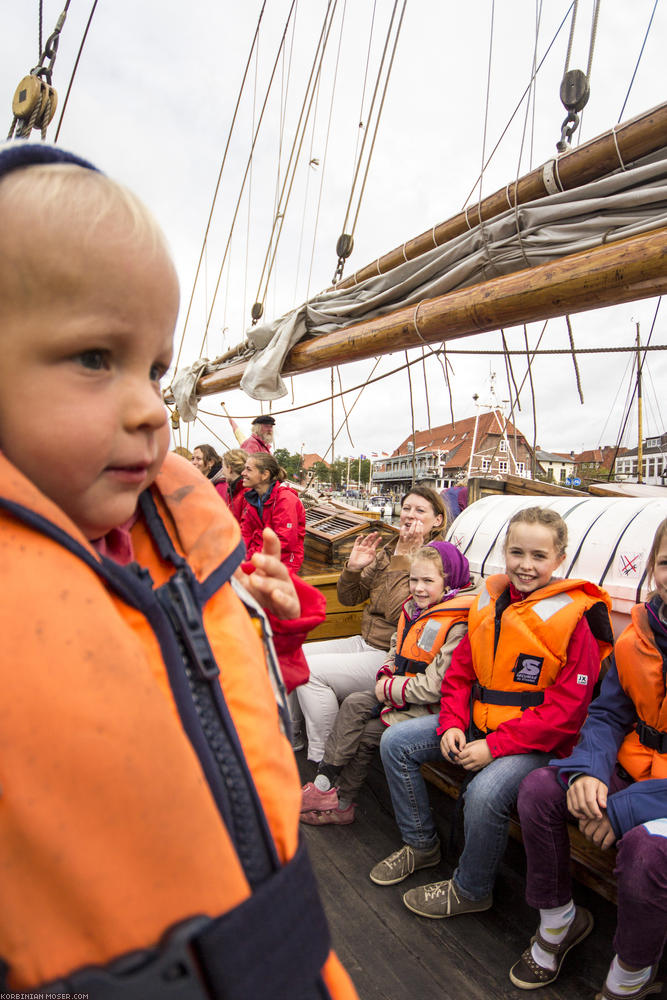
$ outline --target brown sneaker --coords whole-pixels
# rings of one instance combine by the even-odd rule
[[[384,886],[394,885],[402,881],[414,872],[418,870],[435,866],[441,861],[440,844],[430,849],[422,850],[406,845],[374,866],[369,876],[374,883]]]
[[[563,960],[570,949],[586,938],[593,929],[593,918],[590,912],[582,907],[576,907],[575,916],[564,939],[558,944],[544,941],[538,931],[519,960],[510,970],[509,977],[512,983],[519,988],[527,990],[535,989],[551,984],[558,978]],[[553,970],[540,966],[534,959],[531,952],[532,944],[536,941],[544,951],[554,954],[557,964]]]
[[[663,983],[654,981],[658,970],[657,964],[652,970],[651,975],[647,983],[637,991],[632,993],[624,993],[622,996],[608,989],[605,983],[601,992],[596,995],[595,1000],[628,1000],[638,1000],[651,994],[658,994],[662,991]]]
[[[471,900],[460,896],[453,879],[425,885],[408,891],[403,895],[403,902],[409,910],[421,916],[437,919],[468,913],[485,911],[492,907],[493,900],[491,894],[480,900]]]

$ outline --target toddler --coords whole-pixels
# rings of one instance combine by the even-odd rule
[[[245,555],[238,527],[209,482],[182,458],[168,453],[169,431],[159,381],[169,368],[179,299],[176,274],[161,231],[137,198],[77,157],[47,145],[16,141],[0,149],[0,537],[4,586],[0,617],[3,640],[0,849],[4,899],[0,916],[0,990],[96,996],[101,981],[106,995],[163,996],[267,997],[354,998],[354,990],[329,947],[327,927],[307,859],[298,844],[299,784],[271,684],[284,696],[258,598],[280,619],[299,616],[299,591],[279,562],[279,542],[269,531],[246,588],[230,579]]]

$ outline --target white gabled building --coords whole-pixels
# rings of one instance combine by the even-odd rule
[[[642,481],[647,484],[667,486],[667,433],[664,432],[660,435],[646,438],[643,443],[642,450]],[[616,459],[614,466],[615,480],[620,481],[638,482],[638,448],[627,449],[624,454]]]

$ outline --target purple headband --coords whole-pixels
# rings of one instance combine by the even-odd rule
[[[457,590],[470,584],[470,577],[469,564],[467,559],[456,546],[449,542],[436,540],[428,543],[428,547],[434,547],[438,552],[442,562],[444,574],[448,585],[451,590]]]

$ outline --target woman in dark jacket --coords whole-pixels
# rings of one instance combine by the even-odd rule
[[[212,446],[207,444],[194,447],[192,462],[206,478],[213,480],[216,475],[221,471],[222,465],[222,461],[220,457]]]

